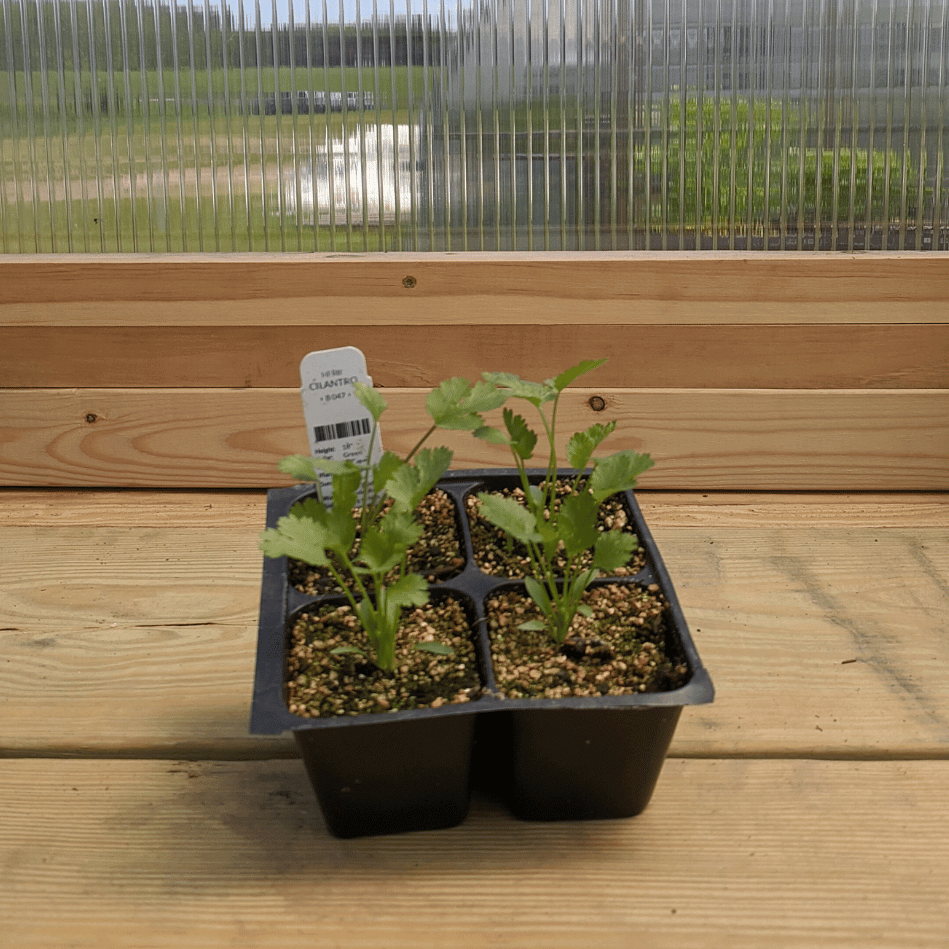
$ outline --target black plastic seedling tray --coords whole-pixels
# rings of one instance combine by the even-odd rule
[[[515,581],[487,575],[475,565],[464,500],[470,492],[498,490],[520,484],[514,470],[478,469],[450,473],[437,485],[453,498],[467,561],[463,571],[452,579],[433,585],[432,590],[467,597],[473,605],[472,635],[485,694],[481,699],[460,705],[328,719],[305,719],[290,712],[285,699],[285,656],[293,616],[327,599],[303,595],[289,584],[286,558],[264,560],[257,662],[250,731],[256,734],[294,733],[330,831],[340,837],[440,828],[459,824],[467,813],[472,781],[497,790],[517,817],[533,820],[616,818],[637,815],[649,802],[683,706],[712,702],[713,687],[692,640],[669,576],[632,491],[625,494],[631,524],[645,556],[645,567],[634,577],[595,582],[658,585],[669,606],[666,649],[686,664],[691,675],[682,687],[669,691],[612,696],[551,699],[506,699],[499,696],[493,673],[483,605],[494,591]],[[312,493],[312,486],[271,490],[268,494],[267,527],[274,526],[293,504]]]

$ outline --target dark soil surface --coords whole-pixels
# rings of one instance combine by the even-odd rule
[[[689,670],[683,662],[665,654],[666,605],[655,584],[646,589],[634,584],[618,583],[590,588],[582,601],[594,611],[592,617],[576,616],[565,644],[558,646],[546,631],[530,631],[517,628],[523,622],[542,618],[533,600],[519,591],[505,591],[488,600],[488,619],[494,669],[499,691],[508,698],[595,696],[672,690],[688,682]]]
[[[368,642],[350,606],[325,606],[301,615],[292,630],[288,659],[288,705],[290,712],[305,717],[330,717],[430,707],[466,702],[481,696],[481,687],[468,618],[458,599],[438,598],[425,607],[405,612],[397,641],[395,671],[389,675],[371,663]],[[414,648],[417,643],[427,641],[451,646],[455,654],[444,657]],[[331,654],[331,650],[342,645],[365,648],[365,654]]]
[[[434,491],[424,499],[416,512],[416,517],[423,528],[423,535],[418,543],[408,550],[408,571],[420,573],[431,583],[447,579],[460,573],[464,566],[461,536],[457,525],[455,504],[446,493],[439,489]],[[327,595],[342,592],[329,571],[295,560],[290,560],[288,567],[289,582],[300,592],[315,596]]]
[[[511,541],[505,533],[479,515],[480,502],[475,495],[470,495],[466,500],[467,513],[471,524],[475,563],[483,571],[493,576],[521,578],[529,571],[529,561],[526,548],[519,543]],[[599,510],[598,526],[600,530],[619,530],[632,533],[632,518],[622,496],[617,495],[604,501]],[[605,576],[633,576],[645,567],[645,559],[642,550],[635,550],[629,564]],[[524,492],[520,487],[496,493],[524,502]],[[563,483],[557,488],[561,496],[568,491],[568,483]]]

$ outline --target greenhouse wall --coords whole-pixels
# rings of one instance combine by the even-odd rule
[[[949,0],[462,0],[456,3],[343,0],[334,5],[305,1],[169,3],[158,0],[0,0],[0,251],[10,253],[93,251],[691,249],[949,249]]]

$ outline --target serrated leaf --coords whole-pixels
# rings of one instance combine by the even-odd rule
[[[432,449],[423,449],[415,456],[414,465],[418,473],[419,489],[422,493],[420,499],[430,492],[438,481],[447,471],[451,464],[453,452],[446,447],[442,446]]]
[[[603,358],[596,360],[586,360],[566,370],[553,379],[548,381],[557,392],[561,391],[573,382],[576,378],[597,368],[606,362],[608,358]]]
[[[484,381],[479,381],[473,386],[465,379],[455,377],[444,381],[428,395],[426,405],[429,413],[435,423],[440,427],[448,429],[475,430],[484,424],[480,413],[492,410],[501,406],[505,399],[505,394],[494,386]]]
[[[392,537],[395,543],[405,549],[418,542],[422,535],[423,531],[422,525],[416,520],[412,512],[401,511],[391,507],[381,519],[378,525],[379,530]]]
[[[610,572],[627,565],[638,546],[637,538],[633,534],[613,530],[602,532],[599,536],[594,547],[593,566],[606,572]]]
[[[398,609],[405,607],[416,607],[425,605],[429,599],[428,583],[420,574],[410,573],[402,577],[394,583],[386,587],[386,595],[389,605]]]
[[[640,454],[630,450],[626,450],[596,461],[593,470],[587,483],[587,487],[599,503],[617,492],[630,490],[636,485],[638,476],[653,466],[654,460],[647,454]]]
[[[597,528],[597,516],[599,505],[588,492],[570,495],[563,500],[557,520],[557,529],[564,546],[566,555],[571,558],[593,546],[599,535]]]
[[[325,505],[316,498],[310,497],[294,503],[291,507],[287,514],[309,519],[325,526],[328,521],[329,517],[329,512]],[[278,519],[278,526],[280,522]]]
[[[378,423],[381,416],[387,407],[387,402],[377,390],[360,382],[353,382],[352,387],[355,395],[360,402],[369,412],[375,422]]]
[[[586,430],[573,435],[567,444],[567,455],[570,466],[580,471],[584,470],[597,447],[615,430],[617,422],[613,421],[604,425],[596,423]]]
[[[329,545],[329,533],[325,524],[305,513],[304,509],[307,501],[293,506],[288,514],[279,519],[276,527],[265,530],[260,536],[259,548],[267,556],[273,558],[285,556],[300,560],[314,566],[325,566],[328,562],[326,550]],[[325,510],[312,499],[307,499],[318,506],[321,512],[325,514]]]
[[[472,432],[474,436],[491,444],[509,446],[511,441],[508,436],[497,428],[486,426],[482,426]]]
[[[501,415],[510,438],[509,444],[513,452],[522,460],[527,460],[531,458],[537,442],[538,436],[528,425],[523,417],[506,408]]]
[[[415,644],[414,648],[418,651],[423,651],[439,655],[448,656],[456,654],[454,648],[446,644],[435,642],[423,642]]]
[[[540,542],[543,548],[544,556],[549,562],[556,556],[560,542],[560,534],[556,522],[552,520],[544,520],[542,517],[536,521],[536,528],[541,538]]]
[[[354,474],[358,477],[360,473],[359,469],[352,461],[328,458],[316,457],[310,459],[313,468],[332,475],[350,476]]]
[[[401,521],[390,520],[388,516],[377,526],[368,527],[361,537],[357,560],[366,566],[371,573],[386,574],[400,563],[408,547],[420,538],[422,531],[421,527],[412,523],[405,524]]]
[[[502,372],[486,372],[481,375],[486,381],[504,390],[506,395],[527,400],[538,407],[542,404],[555,398],[558,392],[548,384],[527,381],[522,379],[517,374]]]
[[[348,556],[355,542],[357,525],[351,510],[340,506],[335,506],[327,513],[327,531],[326,546],[336,554]]]
[[[392,452],[387,450],[382,455],[373,469],[373,490],[378,494],[383,492],[386,488],[386,484],[390,479],[405,463],[399,456]]]
[[[312,456],[294,455],[283,458],[279,461],[277,467],[283,473],[299,481],[312,482],[319,481],[320,473],[314,466]]]
[[[413,511],[421,502],[447,470],[451,463],[452,453],[450,449],[443,447],[433,449],[424,449],[418,452],[413,463],[405,464],[396,470],[386,483],[385,491],[393,500],[397,508],[403,511]]]
[[[478,496],[481,503],[480,512],[489,522],[525,544],[542,542],[543,537],[537,532],[537,523],[532,513],[512,498],[489,494],[482,492]]]

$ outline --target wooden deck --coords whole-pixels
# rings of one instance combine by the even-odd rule
[[[253,543],[264,513],[264,492],[40,491],[0,491],[3,756],[0,762],[0,946],[33,946],[676,947],[945,947],[949,894],[949,500],[946,495],[835,496],[642,493],[641,500],[678,588],[687,618],[718,690],[714,705],[686,709],[653,801],[641,817],[624,821],[551,825],[519,823],[492,801],[476,797],[467,823],[443,832],[349,841],[329,837],[291,741],[247,736],[261,561]]]
[[[946,949],[949,935],[949,255],[723,255],[446,255],[439,257],[0,258],[0,949],[299,949],[782,949]],[[518,823],[494,800],[477,795],[467,822],[451,831],[343,841],[328,836],[292,740],[248,735],[261,563],[256,542],[277,457],[305,446],[294,372],[302,353],[347,342],[361,347],[392,408],[386,443],[410,443],[424,391],[445,376],[494,369],[546,375],[580,358],[611,355],[603,375],[564,403],[566,426],[596,421],[588,400],[598,394],[621,423],[616,437],[659,458],[638,494],[717,692],[715,704],[686,708],[652,802],[640,817],[622,821],[545,824]],[[488,461],[460,440],[456,468]]]

